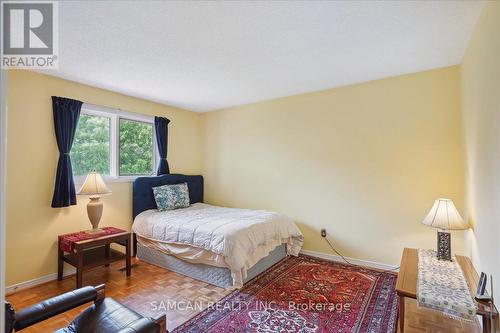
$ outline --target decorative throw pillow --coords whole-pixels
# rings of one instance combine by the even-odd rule
[[[188,186],[186,182],[181,184],[165,185],[157,187],[153,187],[153,192],[157,206],[159,211],[163,211],[189,207],[190,203]]]

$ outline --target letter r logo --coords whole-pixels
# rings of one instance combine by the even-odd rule
[[[35,3],[23,2],[2,2],[3,37],[3,54],[10,55],[40,55],[53,53],[54,32],[53,15],[53,3],[33,2]]]

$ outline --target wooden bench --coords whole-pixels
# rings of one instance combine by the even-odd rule
[[[396,289],[399,299],[399,310],[400,332],[404,333],[405,303],[405,297],[416,299],[416,294],[418,274],[418,253],[417,249],[413,249],[405,248],[402,257],[396,285]],[[474,298],[478,283],[479,277],[468,257],[460,256],[456,255],[456,259],[462,269],[465,278],[469,286],[472,298]],[[482,316],[483,330],[484,333],[491,333],[491,324],[490,317],[497,318],[499,313],[493,304],[493,309],[488,302],[476,302],[477,306],[477,314]]]

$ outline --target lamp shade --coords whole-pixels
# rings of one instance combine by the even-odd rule
[[[102,178],[100,174],[94,171],[93,171],[88,174],[84,183],[80,189],[77,194],[82,195],[98,196],[103,195],[111,194],[111,190],[107,187]]]
[[[468,225],[464,221],[458,212],[452,200],[440,198],[436,200],[433,206],[428,214],[422,222],[424,224],[436,228],[447,230],[460,230],[467,229]]]

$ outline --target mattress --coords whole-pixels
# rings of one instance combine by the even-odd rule
[[[247,276],[247,271],[261,259],[265,257],[279,245],[286,244],[287,254],[298,255],[303,243],[303,237],[299,229],[291,219],[283,215],[271,212],[254,210],[219,207],[200,203],[196,203],[187,208],[169,211],[147,210],[136,216],[132,229],[137,234],[139,242],[165,254],[172,255],[185,261],[195,264],[207,264],[218,267],[229,268],[235,287],[241,287]]]

